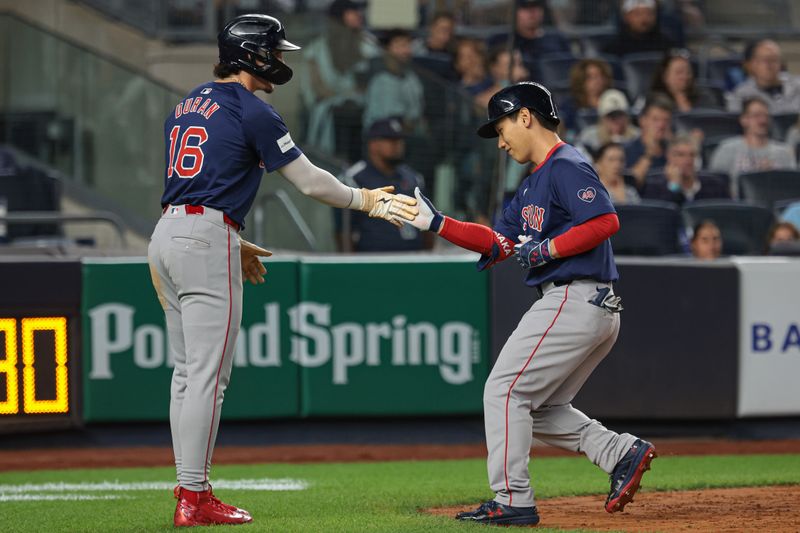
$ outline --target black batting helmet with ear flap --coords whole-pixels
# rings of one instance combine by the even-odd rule
[[[218,35],[219,57],[220,63],[234,66],[277,85],[284,84],[292,78],[293,72],[288,66],[275,56],[274,51],[294,51],[301,48],[286,40],[284,27],[278,19],[267,15],[257,14],[248,14],[239,16],[230,21]]]
[[[522,82],[502,89],[493,95],[488,104],[488,121],[478,129],[478,135],[484,138],[494,138],[498,136],[495,126],[500,119],[514,113],[523,107],[528,109],[556,127],[560,122],[556,105],[549,90],[539,83],[533,82]]]

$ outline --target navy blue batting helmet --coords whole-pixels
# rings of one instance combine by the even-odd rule
[[[478,135],[484,138],[494,138],[498,136],[495,127],[496,123],[502,118],[516,112],[522,108],[527,108],[551,124],[557,126],[560,122],[556,105],[549,90],[539,83],[526,81],[512,85],[500,90],[492,96],[488,104],[488,121],[477,130]]]
[[[220,63],[231,65],[278,85],[286,83],[292,78],[293,72],[289,67],[274,55],[274,51],[294,51],[301,48],[286,40],[284,27],[278,19],[267,15],[257,14],[245,14],[237,17],[230,21],[218,35],[219,57]]]

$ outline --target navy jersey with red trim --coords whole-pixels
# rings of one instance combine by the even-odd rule
[[[294,144],[283,120],[273,107],[261,100],[238,83],[208,82],[194,89],[175,108],[165,121],[166,161],[165,189],[161,201],[162,206],[184,204],[201,205],[220,210],[243,227],[245,217],[253,204],[264,170],[271,172],[284,166],[303,154]]]
[[[522,183],[511,203],[506,207],[494,230],[516,242],[519,235],[527,235],[538,241],[559,236],[571,228],[603,214],[616,212],[608,194],[594,169],[574,147],[563,143],[557,145]],[[557,259],[544,265],[529,270],[525,281],[528,286],[535,286],[546,282],[582,279],[592,279],[605,282],[618,280],[618,275],[610,242],[606,240],[593,249],[578,255]]]

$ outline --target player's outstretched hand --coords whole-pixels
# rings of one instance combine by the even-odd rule
[[[362,203],[360,210],[368,213],[370,217],[377,218],[381,218],[388,221],[398,227],[402,227],[404,221],[413,221],[419,212],[416,206],[418,201],[406,195],[398,194],[392,194],[394,190],[394,186],[386,186],[376,189],[361,189],[362,197]]]
[[[260,262],[259,257],[268,257],[272,255],[272,252],[240,238],[240,246],[241,266],[244,279],[254,284],[260,284],[265,282],[264,275],[267,271],[265,266]]]
[[[520,236],[520,242],[514,247],[517,254],[517,259],[521,266],[526,269],[535,268],[553,260],[550,251],[550,239],[545,239],[541,242],[533,240],[530,236]]]
[[[428,198],[421,194],[419,187],[415,187],[414,193],[419,205],[419,213],[414,220],[408,222],[413,226],[422,231],[431,231],[438,232],[441,228],[443,220],[443,215],[434,206]]]

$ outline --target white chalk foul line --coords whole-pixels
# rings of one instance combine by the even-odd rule
[[[13,485],[13,484],[0,485],[0,497],[10,494],[20,494],[42,492],[76,492],[87,491],[122,492],[148,490],[160,490],[171,491],[176,483],[164,482],[134,482],[124,483],[116,481],[104,481],[91,483],[68,483],[62,482],[50,483]],[[272,479],[267,477],[260,479],[244,479],[232,480],[220,479],[213,481],[214,489],[266,491],[300,491],[308,488],[308,483],[302,480],[287,478]]]
[[[74,501],[97,500],[115,500],[125,498],[124,496],[106,495],[68,494],[29,494],[0,494],[0,502],[36,501]]]

